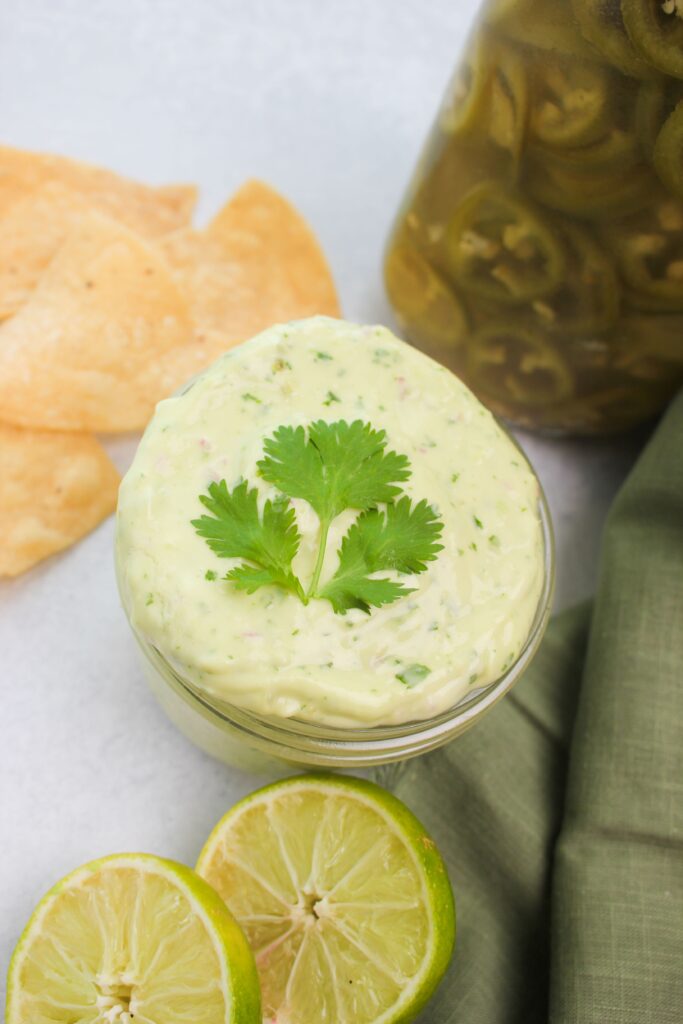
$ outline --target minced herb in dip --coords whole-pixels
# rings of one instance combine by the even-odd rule
[[[527,638],[543,585],[543,540],[538,508],[538,484],[529,466],[489,413],[454,375],[381,327],[362,327],[323,317],[274,327],[228,353],[180,395],[161,403],[141,442],[133,464],[120,489],[116,554],[122,593],[133,627],[162,653],[183,677],[203,691],[259,714],[292,717],[337,726],[392,724],[430,717],[448,709],[470,689],[491,683],[516,660]],[[353,430],[363,444],[378,440],[377,458],[395,458],[394,498],[368,508],[372,492],[332,517],[321,548],[321,521],[297,476],[273,470],[273,458],[293,458],[316,439],[316,432],[335,436],[343,446]],[[297,543],[288,548],[286,569],[264,573],[230,516],[250,514],[247,530],[262,529],[267,502],[270,528],[279,529],[286,514]],[[401,541],[376,545],[385,559],[369,560],[347,588],[344,565],[393,524],[400,517]]]

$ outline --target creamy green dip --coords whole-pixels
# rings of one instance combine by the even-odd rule
[[[226,354],[182,394],[160,403],[120,489],[116,555],[122,594],[133,628],[159,650],[183,677],[206,693],[262,715],[290,717],[344,727],[399,723],[433,716],[450,708],[469,691],[494,681],[516,660],[528,636],[543,584],[543,543],[537,481],[527,462],[485,408],[452,373],[380,327],[363,327],[325,317],[276,326]],[[415,592],[368,614],[355,608],[337,615],[328,601],[314,600],[306,605],[286,591],[267,586],[250,595],[221,579],[240,560],[217,557],[190,524],[204,511],[198,499],[212,481],[225,480],[229,489],[246,478],[264,500],[278,493],[257,474],[265,440],[282,424],[305,427],[316,420],[361,420],[387,432],[388,447],[409,457],[412,473],[401,489],[415,501],[426,498],[441,516],[443,549],[422,574],[402,577]],[[318,547],[319,522],[307,502],[293,499],[302,544],[293,564],[300,579],[310,578]],[[321,579],[334,574],[340,540],[359,513],[349,510],[332,523]]]

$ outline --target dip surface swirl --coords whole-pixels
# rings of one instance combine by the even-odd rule
[[[396,338],[387,330],[319,317],[273,327],[226,354],[183,393],[160,403],[120,489],[117,531],[117,565],[122,596],[133,628],[165,657],[182,677],[201,691],[261,715],[288,717],[339,727],[390,725],[432,717],[449,709],[469,691],[494,681],[516,660],[528,636],[543,586],[543,544],[537,480],[525,459],[489,413],[451,372]],[[270,586],[249,595],[221,579],[240,560],[217,557],[191,524],[203,512],[199,499],[211,482],[223,480],[232,488],[243,478],[258,489],[261,502],[278,495],[257,473],[265,441],[282,424],[305,427],[316,420],[368,422],[387,433],[387,448],[408,456],[412,473],[401,489],[414,501],[427,500],[443,519],[442,550],[423,573],[401,578],[414,592],[384,607],[336,615],[328,601],[314,599],[306,606],[292,594]],[[302,544],[293,565],[301,579],[310,577],[318,548],[319,522],[307,502],[293,499]],[[331,524],[322,580],[334,574],[341,539],[359,513],[349,510]]]

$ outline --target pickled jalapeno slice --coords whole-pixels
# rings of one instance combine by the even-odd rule
[[[635,308],[657,310],[683,310],[683,204],[667,197],[661,199],[657,205],[641,215],[605,228],[605,237],[615,256],[618,270],[628,287],[628,300]]]
[[[571,173],[577,173],[587,178],[590,175],[604,176],[611,174],[622,176],[625,169],[631,168],[642,159],[642,152],[636,135],[617,127],[612,127],[600,140],[589,145],[571,149],[548,151],[543,154],[545,161]]]
[[[515,155],[519,153],[523,140],[527,108],[527,82],[524,62],[513,46],[482,35],[478,38],[456,72],[439,117],[439,125],[445,134],[463,136],[477,133],[484,139],[488,139]]]
[[[491,0],[484,11],[488,22],[494,24],[504,20],[509,17],[516,19],[529,10],[534,5],[534,0]]]
[[[492,46],[491,57],[494,64],[494,71],[489,84],[490,95],[486,127],[491,140],[496,144],[518,158],[523,144],[528,105],[528,89],[525,62],[513,46],[506,44]]]
[[[676,196],[683,199],[683,99],[676,106],[664,123],[658,135],[654,146],[653,161],[656,171],[664,185]]]
[[[531,195],[539,202],[561,212],[580,218],[599,220],[632,213],[646,206],[657,186],[657,179],[648,165],[640,162],[625,170],[617,162],[604,167],[584,168],[563,162],[540,159],[535,155],[530,161],[526,183]]]
[[[639,87],[634,110],[634,132],[639,143],[641,151],[648,160],[652,159],[654,148],[658,134],[667,115],[668,103],[667,91],[662,80],[643,81]]]
[[[535,407],[551,405],[570,398],[574,389],[573,377],[568,363],[548,340],[520,326],[501,321],[488,324],[473,336],[467,355],[467,368],[468,380],[474,391],[483,397],[489,396],[500,401]]]
[[[613,366],[626,371],[632,376],[650,380],[662,380],[670,382],[672,392],[683,379],[683,315],[674,313],[655,315],[646,315],[630,312],[620,323],[613,347]]]
[[[656,68],[667,75],[683,78],[683,0],[621,0],[621,6],[623,21],[634,48],[640,54]]]
[[[620,301],[618,280],[612,259],[587,231],[566,221],[561,230],[568,254],[566,274],[556,291],[532,303],[532,309],[539,327],[551,333],[563,333],[600,332],[612,326],[618,317]]]
[[[522,304],[547,293],[556,287],[564,272],[565,260],[561,242],[531,205],[496,183],[489,182],[476,187],[464,198],[447,228],[444,243],[450,268],[459,287],[466,292],[511,305]]]
[[[568,0],[543,0],[541,13],[537,0],[499,0],[499,3],[487,4],[484,8],[484,16],[488,24],[507,37],[525,45],[549,53],[554,57],[559,54],[591,59],[594,53],[577,28],[568,6]]]
[[[460,344],[466,334],[468,323],[464,307],[456,295],[420,252],[406,242],[399,241],[390,246],[385,263],[385,280],[388,295],[398,314],[416,334],[432,347],[454,347]]]
[[[582,34],[610,63],[627,75],[640,78],[653,77],[653,72],[648,63],[633,46],[626,30],[622,16],[621,0],[573,0],[574,12]],[[645,2],[657,2],[657,0],[645,0]]]
[[[584,62],[574,62],[540,57],[533,67],[533,97],[530,113],[530,137],[545,146],[567,148],[587,145],[603,138],[610,125],[611,99],[608,76],[604,68]]]
[[[486,58],[485,47],[478,37],[472,42],[449,84],[439,116],[439,126],[445,134],[465,134],[478,124],[486,99],[488,85],[492,71],[490,61]]]

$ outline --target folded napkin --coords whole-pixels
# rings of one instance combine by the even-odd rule
[[[420,1020],[428,1024],[677,1024],[683,1023],[683,393],[669,410],[614,503],[605,530],[598,587],[595,602],[555,618],[533,664],[517,687],[480,724],[442,750],[408,763],[384,780],[421,816],[446,857],[456,896],[458,931],[455,956],[448,975]]]

